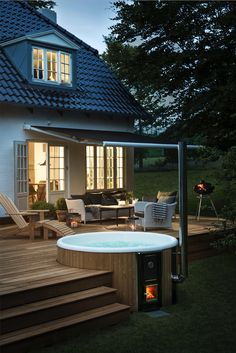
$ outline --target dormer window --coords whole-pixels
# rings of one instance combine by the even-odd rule
[[[33,69],[32,76],[34,81],[45,83],[52,83],[66,85],[72,85],[72,72],[71,55],[70,53],[58,50],[54,50],[43,48],[33,47]]]

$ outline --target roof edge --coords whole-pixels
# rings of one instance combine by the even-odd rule
[[[55,29],[51,29],[53,30],[50,30],[34,33],[9,40],[5,42],[1,42],[0,45],[0,47],[3,47],[20,42],[26,40],[37,41],[38,37],[47,35],[52,34],[53,34],[57,36],[61,39],[65,41],[71,48],[72,49],[78,50],[79,48],[79,46],[62,34]]]

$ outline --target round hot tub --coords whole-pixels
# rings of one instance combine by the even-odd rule
[[[100,285],[111,285],[117,289],[118,299],[120,302],[131,306],[131,310],[138,310],[139,304],[138,294],[140,269],[139,262],[140,256],[157,256],[161,259],[159,267],[162,297],[162,305],[168,305],[172,303],[171,256],[172,248],[176,247],[178,243],[177,239],[168,235],[145,232],[122,232],[117,231],[113,232],[106,232],[86,233],[66,236],[58,240],[57,245],[57,261],[61,264],[82,269],[102,271],[97,273],[97,280]],[[99,275],[102,277],[104,273],[110,276],[110,283],[104,283],[98,279]]]
[[[177,241],[174,237],[167,235],[151,233],[137,232],[120,232],[104,232],[88,233],[66,236],[58,240],[57,245],[60,248],[67,250],[83,252],[104,253],[130,253],[160,251],[174,247],[177,245]]]

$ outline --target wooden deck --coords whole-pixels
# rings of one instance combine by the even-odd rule
[[[89,329],[97,325],[104,326],[128,319],[129,307],[122,304],[117,303],[116,289],[112,288],[112,273],[108,271],[87,270],[64,266],[56,262],[56,239],[42,240],[39,233],[34,242],[30,241],[28,235],[20,235],[8,234],[4,232],[5,226],[0,226],[0,269],[1,273],[0,288],[0,296],[2,312],[1,319],[2,337],[0,341],[0,349],[2,353],[22,352],[33,346],[48,343],[53,343],[55,339],[63,337],[79,327]],[[214,228],[215,219],[202,219],[198,222],[193,218],[189,218],[188,247],[189,261],[212,255],[216,253],[209,245],[213,235],[208,230]],[[128,230],[126,224],[121,222],[117,228],[115,222],[105,222],[101,225],[96,223],[81,225],[78,229],[79,233],[103,231]],[[177,217],[173,223],[173,230],[157,230],[154,232],[169,234],[177,237],[179,226]]]
[[[25,352],[32,347],[53,343],[70,335],[74,330],[90,329],[94,327],[101,327],[114,324],[129,318],[129,306],[117,303],[117,290],[112,287],[112,273],[108,271],[88,270],[64,266],[56,262],[56,239],[44,241],[38,238],[33,242],[23,235],[0,235],[0,269],[1,273],[0,288],[1,317],[0,322],[1,331],[0,344],[1,353]]]
[[[39,235],[34,242],[30,241],[27,235],[10,235],[4,234],[4,226],[0,226],[0,267],[1,271],[0,294],[25,286],[37,287],[43,279],[44,282],[46,277],[49,280],[55,281],[59,278],[71,278],[78,276],[90,275],[91,271],[65,267],[56,262],[56,238],[44,242]],[[214,225],[217,220],[213,218],[203,218],[197,221],[193,217],[189,217],[188,235],[189,239],[188,244],[189,255],[191,261],[191,253],[205,247],[204,243],[207,243],[207,247],[210,252],[209,243],[212,239],[211,232],[209,235],[209,230],[215,230]],[[112,222],[105,222],[101,225],[96,223],[81,225],[78,229],[79,233],[120,230],[121,231],[127,230],[127,224],[121,223],[118,227]],[[173,222],[173,230],[155,230],[154,232],[172,235],[177,237],[179,226],[178,217]],[[198,256],[193,257],[193,259],[198,258]]]

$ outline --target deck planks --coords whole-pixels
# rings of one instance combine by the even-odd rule
[[[1,273],[0,286],[0,294],[8,291],[13,292],[20,288],[24,287],[27,289],[31,287],[35,288],[45,281],[49,283],[53,281],[56,283],[63,278],[66,280],[77,276],[84,277],[92,275],[97,271],[89,270],[84,270],[76,268],[72,268],[64,266],[56,262],[56,239],[44,240],[38,238],[33,242],[21,236],[16,236],[12,235],[7,237],[0,234],[0,269]],[[205,238],[204,234],[208,233],[216,219],[202,218],[197,222],[194,217],[189,217],[188,232],[188,236],[191,237],[196,251],[205,249],[204,245],[201,245],[201,235]],[[112,223],[106,222],[103,224],[90,224],[82,225],[78,228],[78,232],[85,233],[87,232],[102,231],[126,230],[126,225],[121,223],[118,227]],[[173,222],[173,230],[161,229],[153,231],[159,233],[169,234],[174,236],[178,236],[178,227],[179,229],[178,217]]]
[[[0,295],[5,295],[16,292],[20,290],[27,290],[40,287],[42,284],[47,285],[56,284],[62,281],[67,282],[79,279],[85,279],[108,272],[109,271],[101,271],[72,268],[61,265],[56,261],[56,241],[54,240],[30,242],[29,240],[20,240],[16,238],[11,238],[8,240],[0,238],[0,269],[1,273],[0,284]]]
[[[129,315],[129,307],[114,302],[114,296],[117,291],[111,288],[112,278],[112,271],[100,270],[90,270],[70,267],[59,264],[56,260],[57,253],[56,238],[45,240],[37,237],[33,242],[23,236],[7,235],[0,231],[0,296],[2,300],[3,316],[3,322],[5,322],[5,332],[2,338],[2,353],[24,352],[27,348],[52,342],[53,344],[55,338],[62,338],[71,335],[73,327],[78,329],[98,327],[116,323],[127,319]],[[202,219],[198,222],[190,216],[188,228],[188,249],[190,261],[203,257],[215,255],[214,249],[209,248],[209,242],[213,239],[208,229],[214,229],[213,223],[216,219]],[[121,223],[118,227],[111,223],[105,223],[101,225],[97,224],[81,225],[78,229],[78,233],[101,231],[121,231],[128,230],[126,225]],[[173,230],[159,229],[151,232],[167,234],[178,237],[179,224],[177,217],[173,223]]]

